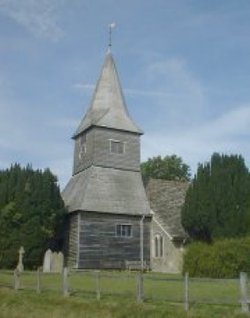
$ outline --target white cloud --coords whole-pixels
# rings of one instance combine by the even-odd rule
[[[24,133],[22,129],[23,124],[21,123],[22,119],[22,115],[18,106],[15,102],[9,100],[8,98],[4,97],[0,88],[0,147],[10,150],[20,149],[24,140],[25,140]],[[25,123],[25,124],[27,128],[27,123]]]
[[[151,89],[148,91],[156,91],[162,94],[155,94],[151,100],[151,107],[154,107],[154,129],[158,131],[159,125],[166,125],[172,130],[178,130],[181,128],[190,126],[190,122],[198,122],[203,117],[206,104],[206,100],[205,91],[201,82],[197,77],[190,69],[186,61],[181,58],[173,57],[175,58],[159,59],[150,64],[146,69],[143,76],[144,82]]]
[[[143,96],[148,97],[146,96],[155,97],[167,97],[173,95],[172,93],[168,92],[161,91],[155,90],[145,90],[137,89],[123,88],[125,95],[136,96]],[[73,88],[80,90],[88,91],[92,93],[95,88],[95,85],[90,83],[75,83],[77,84],[73,84]]]
[[[69,118],[58,118],[60,119],[56,119],[46,122],[46,125],[50,127],[67,128],[75,129],[79,124],[79,119]]]
[[[126,95],[135,96],[155,97],[166,97],[170,95],[171,94],[155,90],[147,90],[131,89],[127,88],[129,89],[124,89],[124,91]]]
[[[9,162],[4,160],[0,160],[0,170],[3,170],[10,167],[10,166]]]
[[[73,159],[73,155],[70,153],[68,153],[68,156],[65,156],[61,159],[55,160],[50,162],[49,165],[50,168],[53,173],[58,176],[59,181],[61,190],[65,187],[70,178],[72,174]]]
[[[31,32],[35,35],[44,37],[49,38],[53,40],[57,40],[62,37],[63,33],[62,29],[58,26],[56,21],[57,19],[56,12],[58,7],[62,2],[62,0],[0,0],[0,12],[11,18]]]
[[[75,88],[81,90],[85,90],[93,92],[92,91],[94,90],[95,86],[94,84],[86,83],[75,83],[77,84],[73,84],[73,88]]]
[[[233,154],[242,154],[246,161],[246,162],[250,162],[250,151],[248,146],[250,135],[249,129],[250,125],[250,105],[245,105],[231,110],[226,113],[219,116],[214,119],[201,122],[200,125],[190,125],[190,128],[180,129],[179,132],[167,130],[164,126],[160,127],[157,133],[152,132],[148,132],[143,139],[142,146],[142,159],[145,160],[149,157],[155,156],[159,154],[163,156],[174,153],[182,157],[184,161],[188,163],[192,168],[195,173],[198,162],[203,162],[209,160],[213,152]]]
[[[170,93],[171,96],[175,95],[178,98],[189,97],[195,98],[199,105],[204,102],[203,89],[200,82],[198,81],[189,69],[187,64],[184,59],[175,57],[159,61],[157,61],[148,66],[147,71],[147,76],[152,83],[157,83],[157,87],[161,87],[166,93]]]
[[[137,89],[123,88],[125,95],[133,96],[158,97],[166,97],[170,95],[170,93],[163,92],[155,90],[143,90]],[[95,85],[90,83],[77,83],[73,85],[73,88],[83,91],[93,92],[95,88]]]
[[[206,127],[207,130],[211,131],[211,133],[220,135],[230,137],[238,136],[246,134],[250,135],[249,131],[250,123],[250,105],[245,105],[229,111],[228,113],[224,114],[220,117],[215,120],[210,127]]]

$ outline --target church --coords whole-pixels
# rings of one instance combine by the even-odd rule
[[[181,265],[182,246],[186,236],[182,229],[177,237],[171,236],[161,223],[161,218],[157,218],[158,213],[162,214],[162,207],[158,209],[156,204],[149,198],[154,198],[150,185],[147,190],[147,195],[143,184],[140,169],[140,138],[143,132],[132,119],[128,111],[113,56],[110,47],[105,56],[104,64],[89,107],[73,136],[74,143],[73,174],[62,194],[66,206],[68,210],[67,266],[77,269],[126,269],[128,264],[136,263],[160,271],[178,272]],[[165,251],[168,245],[172,247],[174,260],[169,259],[169,250]],[[184,200],[184,189],[179,203]],[[181,228],[179,219],[176,226]],[[177,186],[176,191],[180,191]],[[180,211],[176,211],[179,216]],[[152,210],[152,204],[155,210]]]

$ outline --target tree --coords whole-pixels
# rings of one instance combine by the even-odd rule
[[[235,237],[244,235],[250,232],[250,175],[242,156],[234,155],[221,155],[214,152],[209,163],[199,164],[195,177],[187,192],[185,202],[182,211],[182,224],[192,238],[200,240],[211,241],[215,238],[228,237]]]
[[[22,168],[17,164],[11,166],[11,168],[0,172],[0,267],[13,268],[17,262],[17,252],[21,245],[25,247],[25,266],[31,267],[40,265],[45,251],[48,248],[58,249],[62,247],[63,233],[62,229],[66,212],[63,201],[61,197],[56,177],[47,168],[45,171],[37,170],[35,172],[29,164],[26,168]]]
[[[183,163],[182,158],[177,156],[173,154],[173,155],[163,157],[159,156],[150,158],[145,162],[141,163],[141,171],[144,182],[146,182],[150,178],[170,180],[174,180],[189,181],[190,179],[190,168],[187,164]]]

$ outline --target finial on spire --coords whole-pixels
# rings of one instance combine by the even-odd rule
[[[115,22],[113,22],[108,25],[109,29],[109,46],[108,44],[109,48],[110,49],[112,45],[112,29],[115,28],[116,25]]]

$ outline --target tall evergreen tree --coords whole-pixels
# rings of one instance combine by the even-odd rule
[[[249,172],[242,157],[237,155],[221,155],[217,153],[213,154],[209,163],[201,164],[198,167],[197,172],[193,182],[187,192],[185,203],[182,209],[182,224],[192,238],[203,240],[210,241],[218,237],[232,237],[241,236],[250,233],[250,177]]]
[[[35,172],[29,164],[26,168],[22,168],[17,164],[11,166],[11,168],[0,172],[0,267],[12,268],[16,265],[18,248],[22,245],[25,249],[25,265],[31,267],[41,265],[43,255],[45,250],[49,247],[56,249],[61,248],[63,235],[62,230],[64,219],[66,212],[63,201],[61,197],[56,177],[47,168],[45,171],[37,170]]]

